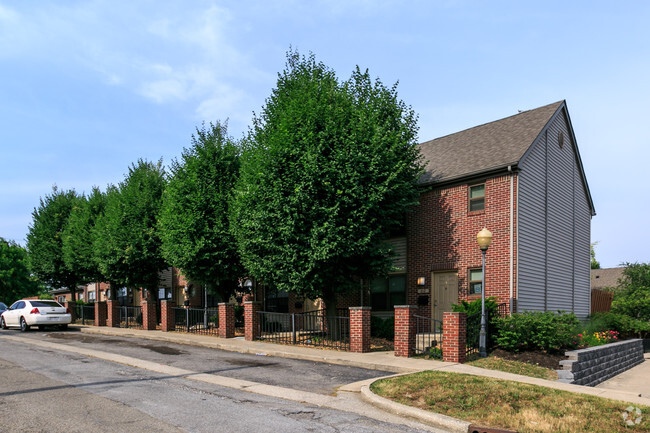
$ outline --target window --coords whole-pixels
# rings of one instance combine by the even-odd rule
[[[376,278],[370,283],[371,302],[371,306],[374,311],[392,311],[395,305],[406,305],[406,276],[403,274],[393,276]]]
[[[469,186],[469,211],[472,212],[477,211],[481,211],[485,209],[485,184]]]
[[[481,294],[482,288],[482,269],[469,269],[469,295]]]
[[[96,291],[94,290],[90,291],[88,291],[88,302],[91,303],[95,302],[96,300]]]

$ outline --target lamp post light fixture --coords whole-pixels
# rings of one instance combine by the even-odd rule
[[[477,242],[482,253],[482,274],[481,297],[481,323],[479,337],[479,353],[481,357],[487,357],[486,342],[486,326],[485,303],[485,274],[486,252],[490,245],[492,240],[492,233],[487,228],[483,228],[477,235]]]

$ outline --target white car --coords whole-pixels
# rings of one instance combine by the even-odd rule
[[[18,327],[23,332],[28,331],[31,326],[37,326],[41,329],[46,326],[57,326],[61,329],[66,329],[71,322],[71,315],[62,305],[55,301],[51,300],[19,300],[0,315],[0,326],[3,330],[9,327]]]

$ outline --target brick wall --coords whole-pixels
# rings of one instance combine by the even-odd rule
[[[467,314],[463,312],[445,312],[443,315],[443,340],[442,344],[443,356],[443,361],[448,362],[463,363],[466,359],[466,321]]]
[[[235,324],[234,305],[227,303],[218,303],[219,321],[219,327],[218,329],[219,337],[224,338],[233,338],[235,335]]]
[[[107,306],[106,302],[95,302],[95,326],[107,326]]]
[[[157,326],[156,307],[156,301],[143,300],[141,304],[142,312],[143,330],[155,330]]]
[[[370,351],[370,320],[371,312],[370,307],[349,307],[350,317],[350,352],[365,353]]]
[[[499,176],[485,180],[485,211],[468,212],[468,187],[477,183],[464,184],[432,190],[421,194],[419,203],[407,217],[407,304],[416,305],[418,300],[416,281],[418,277],[426,277],[429,303],[420,307],[419,314],[427,316],[431,315],[431,273],[437,271],[457,271],[459,284],[459,300],[472,300],[480,296],[468,294],[468,269],[481,267],[482,263],[481,252],[476,242],[476,235],[484,226],[493,233],[493,240],[486,256],[486,295],[498,297],[498,303],[510,303],[510,176]],[[516,189],[517,183],[515,176],[513,197],[516,201]],[[513,254],[513,269],[516,268],[516,250]]]
[[[175,312],[173,308],[175,307],[175,302],[172,300],[161,300],[161,330],[164,332],[173,331],[175,328]]]
[[[418,308],[417,306],[412,306],[407,305],[403,306],[395,306],[395,337],[394,341],[395,345],[394,350],[396,357],[410,357],[415,354],[416,336],[416,319],[412,315],[417,314]]]
[[[245,301],[244,304],[245,337],[245,340],[252,341],[256,339],[259,335],[259,314],[256,313],[261,310],[261,303],[254,301]]]

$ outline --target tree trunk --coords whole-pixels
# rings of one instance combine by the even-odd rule
[[[77,289],[76,285],[75,285],[70,288],[71,294],[71,303],[76,303],[76,289]]]

